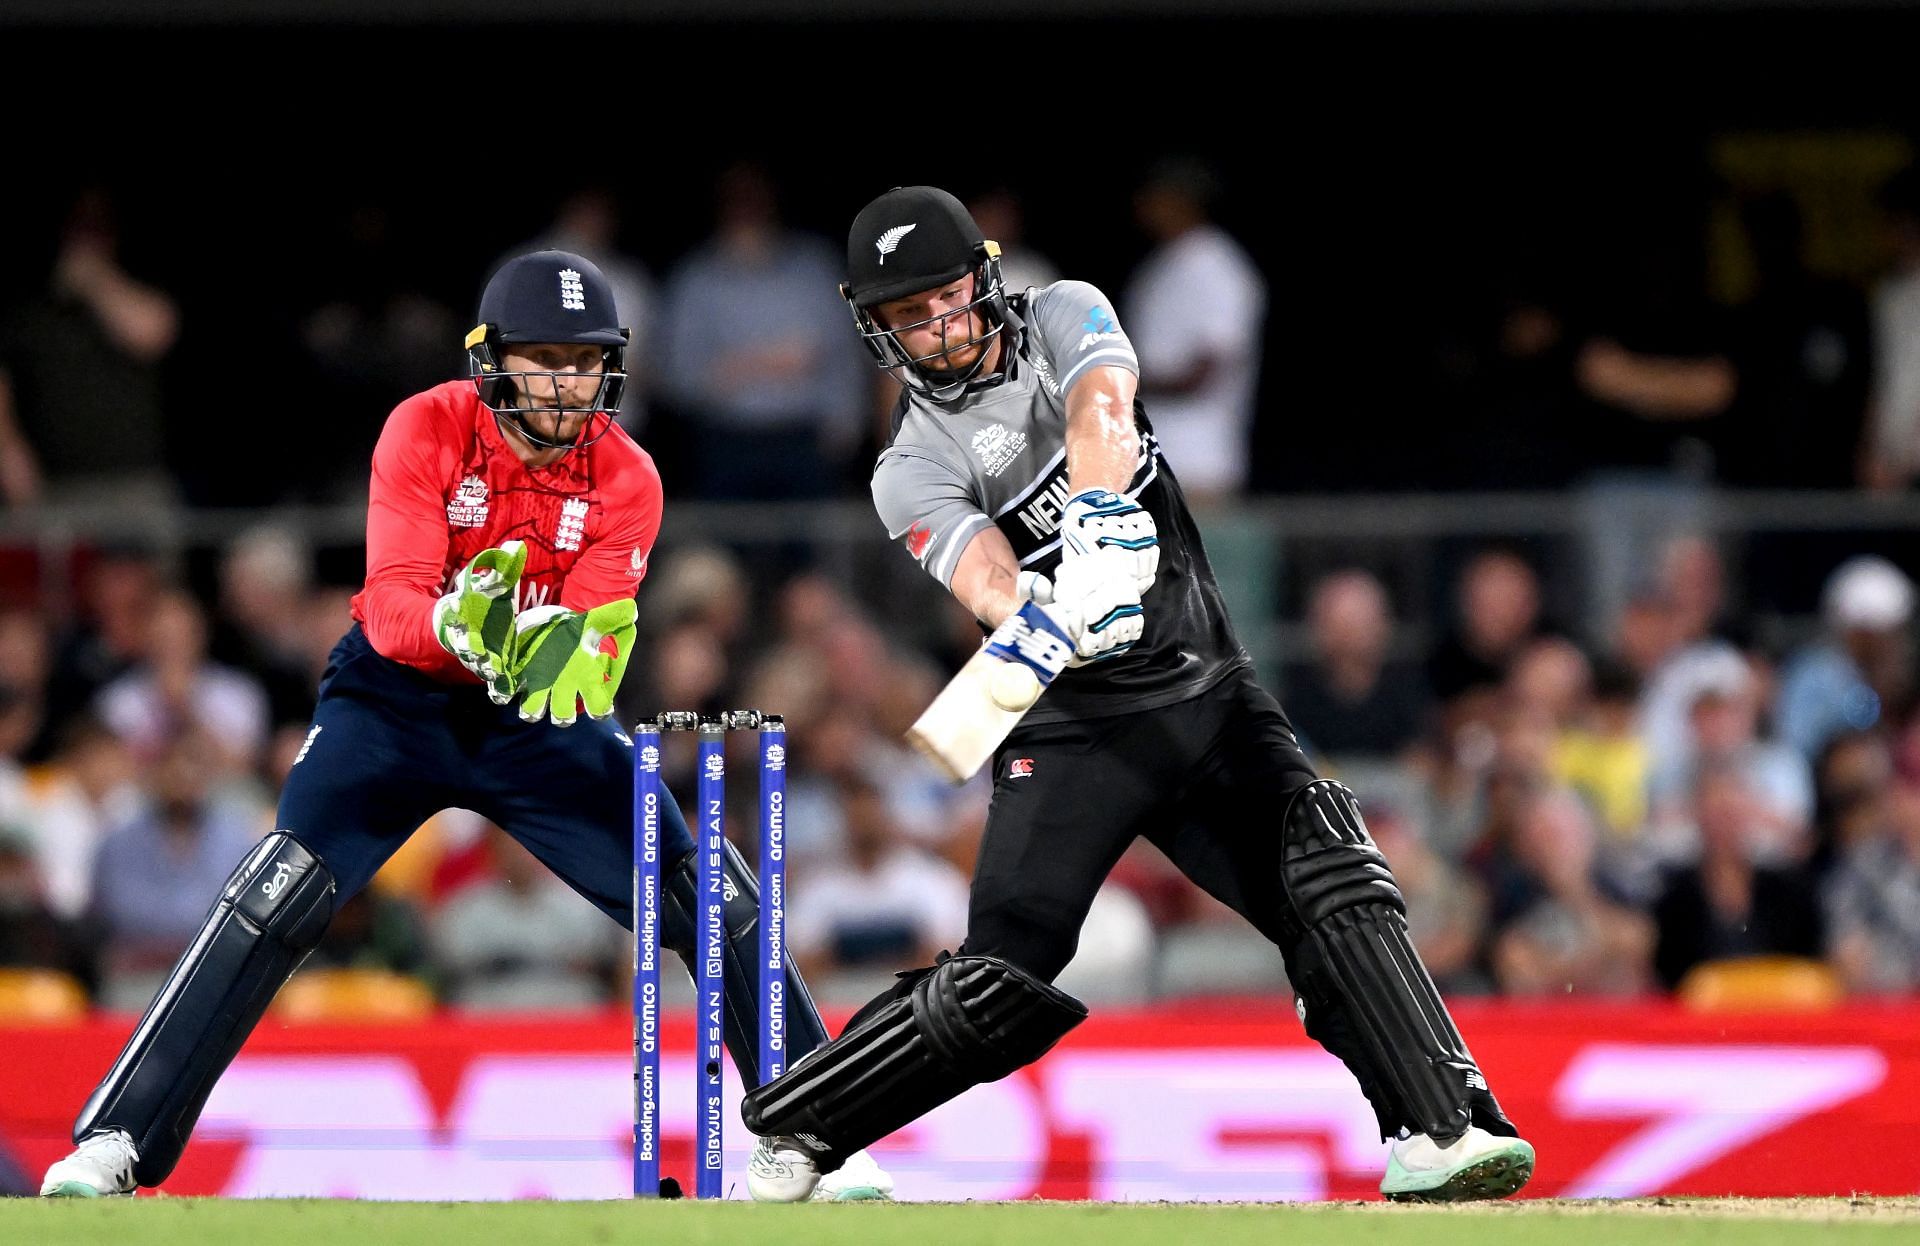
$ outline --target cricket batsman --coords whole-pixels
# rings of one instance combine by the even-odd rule
[[[799,1201],[846,1158],[964,1091],[1035,1061],[1087,1016],[1084,1006],[1052,984],[1070,960],[1096,891],[1131,843],[1143,835],[1198,885],[1250,921],[1282,955],[1306,1032],[1347,1065],[1391,1144],[1381,1191],[1394,1200],[1459,1200],[1510,1196],[1531,1177],[1535,1154],[1503,1113],[1409,939],[1403,897],[1348,788],[1315,775],[1281,706],[1255,680],[1248,655],[1236,639],[1185,499],[1136,396],[1139,362],[1107,296],[1073,279],[1015,293],[1003,287],[998,252],[955,196],[929,185],[890,189],[860,210],[849,231],[845,296],[863,341],[904,389],[871,483],[876,506],[891,535],[990,631],[987,648],[1030,669],[1043,692],[993,755],[993,789],[962,946],[865,1005],[838,1037],[744,1099],[743,1118],[761,1139],[749,1168],[749,1192],[762,1201]]]

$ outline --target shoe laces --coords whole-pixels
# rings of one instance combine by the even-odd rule
[[[116,1170],[132,1168],[137,1159],[137,1152],[128,1133],[123,1130],[110,1130],[92,1134],[82,1140],[77,1149],[93,1160],[110,1166]]]

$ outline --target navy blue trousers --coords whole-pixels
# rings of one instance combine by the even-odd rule
[[[522,723],[514,706],[495,706],[479,685],[446,685],[376,653],[356,623],[334,649],[320,686],[318,703],[304,753],[291,769],[279,802],[276,827],[294,834],[328,865],[337,883],[336,908],[360,890],[423,822],[447,807],[471,809],[504,829],[561,879],[627,928],[632,927],[632,744],[615,719],[594,720],[582,715],[572,727]],[[662,861],[669,867],[694,849],[690,833],[671,794],[663,792]]]
[[[276,823],[323,863],[333,879],[332,917],[428,817],[448,807],[470,808],[502,827],[564,881],[624,926],[632,928],[632,744],[612,720],[582,719],[569,728],[521,722],[513,708],[494,706],[479,686],[445,686],[374,652],[357,625],[337,644],[324,675],[311,731],[283,789]],[[138,1143],[137,1182],[155,1186],[170,1174],[215,1082],[320,929],[297,912],[288,930],[241,919],[231,890],[221,899],[75,1123],[75,1142],[97,1128],[124,1128]],[[726,856],[725,1041],[746,1086],[758,1085],[757,879],[730,848]],[[691,964],[695,951],[694,845],[676,803],[663,791],[661,841],[663,873],[662,943]],[[800,975],[788,964],[785,1020],[788,1058],[803,1056],[825,1041],[825,1030]],[[235,871],[263,868],[255,850]],[[250,876],[240,884],[257,910]],[[281,839],[271,852],[296,852]]]

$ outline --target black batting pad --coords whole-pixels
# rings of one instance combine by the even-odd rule
[[[859,1024],[774,1081],[745,1096],[742,1119],[758,1136],[789,1135],[811,1154],[823,1172],[835,1171],[845,1158],[980,1083],[997,1080],[1040,1057],[1088,1015],[1080,1001],[1001,959],[983,956],[950,957],[919,979],[910,993],[890,999]]]

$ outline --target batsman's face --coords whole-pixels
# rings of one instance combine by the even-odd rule
[[[579,435],[598,390],[603,369],[603,347],[581,343],[549,344],[513,344],[504,349],[501,370],[509,376],[516,390],[516,403],[525,414],[526,423],[543,438],[569,442]]]
[[[975,274],[968,274],[946,285],[877,305],[874,311],[879,324],[892,331],[901,348],[924,367],[956,372],[973,364],[990,343],[981,340],[988,327],[977,311],[968,309],[974,298]]]

